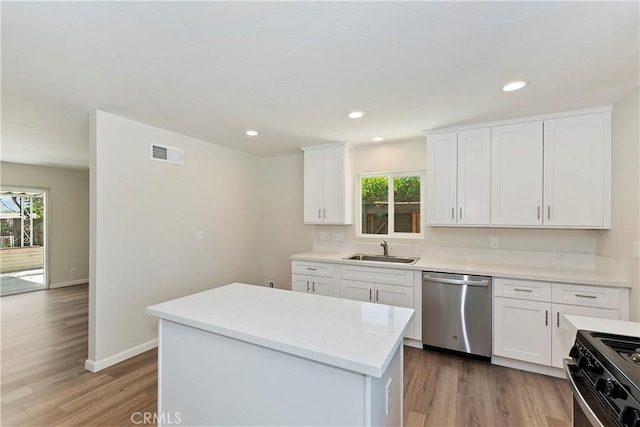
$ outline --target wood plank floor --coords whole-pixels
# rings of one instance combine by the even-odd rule
[[[1,334],[0,425],[5,426],[107,426],[134,425],[130,416],[136,412],[154,412],[156,408],[157,378],[157,352],[153,350],[94,374],[83,369],[87,355],[87,334],[88,286],[82,285],[71,287],[4,297],[0,299],[2,313]],[[405,426],[567,426],[571,424],[570,391],[565,381],[474,361],[405,347]]]

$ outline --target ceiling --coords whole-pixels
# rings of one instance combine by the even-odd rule
[[[419,137],[425,129],[612,104],[639,85],[639,2],[597,2],[2,2],[2,160],[12,162],[86,168],[89,163],[89,113],[97,109],[260,156],[274,156],[300,152],[298,147],[333,141],[371,144],[370,137],[383,136],[387,142]],[[501,86],[515,79],[529,80],[530,85],[518,92],[504,93]],[[350,110],[364,110],[365,117],[356,121],[345,116]],[[247,128],[259,131],[257,138],[244,135]]]

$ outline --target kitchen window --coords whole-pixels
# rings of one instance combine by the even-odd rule
[[[423,171],[411,171],[409,172],[393,172],[362,174],[358,175],[357,194],[358,192],[357,236],[363,237],[420,238],[424,235],[422,225],[424,223],[423,188],[424,175]]]

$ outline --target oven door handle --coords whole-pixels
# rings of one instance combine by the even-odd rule
[[[574,396],[578,404],[582,410],[585,415],[594,427],[605,427],[589,406],[584,397],[577,386],[572,371],[568,366],[574,366],[577,371],[577,367],[571,359],[564,359],[563,362],[566,375],[568,379]]]

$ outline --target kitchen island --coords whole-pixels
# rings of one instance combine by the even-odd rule
[[[402,425],[403,373],[402,338],[414,315],[413,309],[314,295],[236,283],[149,307],[147,313],[159,318],[158,411],[166,420],[178,417],[184,425]]]

